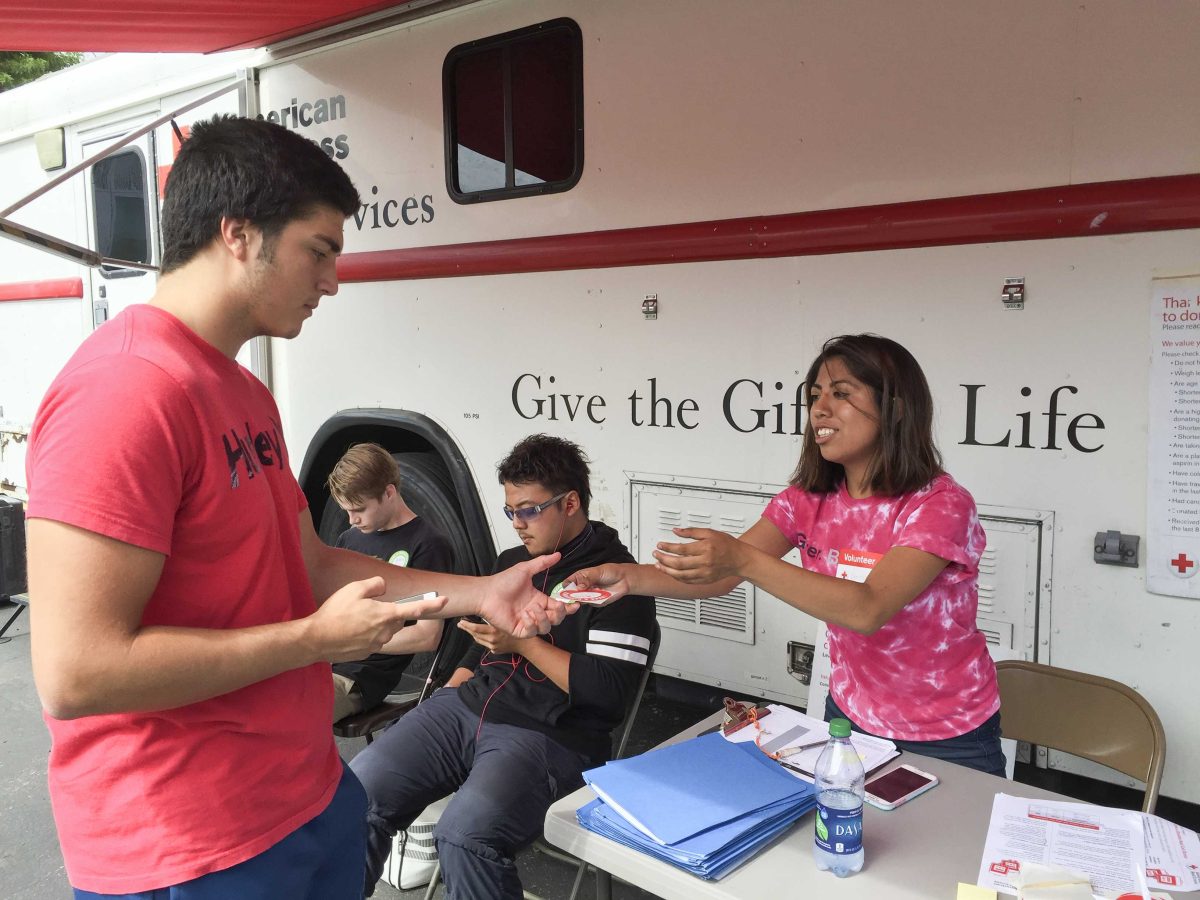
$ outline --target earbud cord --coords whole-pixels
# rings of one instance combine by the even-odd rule
[[[499,691],[508,683],[518,670],[518,662],[519,654],[512,653],[507,664],[512,665],[512,671],[499,686],[494,689],[488,697],[483,706],[476,732],[475,738],[477,743],[485,719],[487,707]],[[564,515],[560,528],[560,532],[556,539],[553,552],[558,552],[562,536],[565,531],[566,518]],[[546,588],[548,583],[550,568],[544,571],[543,584],[541,588],[542,593],[547,594]],[[481,660],[482,665],[492,664]],[[484,655],[494,655],[489,650]]]

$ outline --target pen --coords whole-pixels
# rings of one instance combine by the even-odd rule
[[[793,755],[807,749],[825,744],[828,739],[824,737],[804,743],[784,748],[776,752],[779,758]]]

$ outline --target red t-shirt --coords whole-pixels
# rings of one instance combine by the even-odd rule
[[[60,521],[166,555],[162,575],[143,613],[142,624],[231,630],[301,618],[316,609],[300,546],[298,517],[306,504],[289,466],[276,404],[260,382],[169,314],[153,306],[132,306],[88,337],[50,387],[34,422],[27,461],[30,517]],[[45,717],[52,736],[49,777],[51,799],[71,885],[97,893],[131,893],[168,886],[235,865],[260,853],[324,810],[336,790],[342,769],[331,732],[332,689],[329,664],[292,670],[224,695],[175,709],[144,713],[97,715],[66,721]]]
[[[821,495],[790,487],[773,498],[763,515],[800,551],[805,569],[831,576],[839,574],[859,581],[876,559],[895,546],[912,547],[949,561],[931,584],[874,634],[868,636],[829,623],[831,665],[830,692],[839,707],[867,732],[898,740],[925,741],[956,737],[978,727],[1000,708],[996,673],[983,635],[976,626],[978,563],[986,542],[971,494],[944,473],[918,491],[894,497],[852,498],[842,484],[837,491]]]

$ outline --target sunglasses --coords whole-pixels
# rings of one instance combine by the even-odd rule
[[[519,520],[524,523],[536,518],[545,510],[559,501],[569,494],[570,490],[562,492],[538,505],[514,509],[506,505],[502,508],[508,520]]]

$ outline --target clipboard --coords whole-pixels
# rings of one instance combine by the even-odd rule
[[[767,705],[756,706],[752,704],[748,704],[725,697],[723,702],[727,719],[718,726],[724,736],[728,736],[769,715],[771,711]]]

